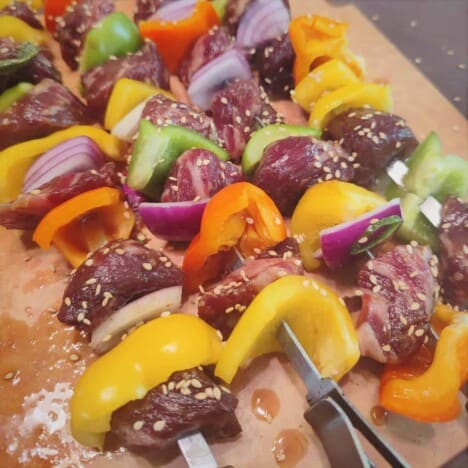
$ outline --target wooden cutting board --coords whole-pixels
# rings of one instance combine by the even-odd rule
[[[79,466],[137,468],[161,464],[172,467],[185,467],[180,456],[169,461],[141,457],[125,452],[103,455],[81,448],[71,437],[68,425],[68,403],[74,383],[92,357],[87,347],[72,330],[61,325],[53,315],[60,302],[68,267],[56,251],[38,251],[27,234],[0,229],[0,466]],[[236,440],[211,445],[220,466],[230,465],[239,468],[267,468],[276,466],[273,449],[279,454],[282,442],[286,459],[280,466],[287,466],[314,467],[329,466],[326,457],[317,438],[301,416],[306,407],[304,387],[286,359],[280,356],[268,356],[257,360],[236,378],[232,389],[239,396],[238,416],[244,431]],[[395,100],[395,112],[406,118],[418,137],[422,138],[433,128],[441,137],[445,151],[467,156],[467,122],[455,109],[409,61],[352,6],[336,8],[321,0],[291,0],[293,14],[316,13],[348,22],[352,50],[366,59],[369,79],[390,82]],[[390,416],[386,424],[377,428],[414,467],[438,466],[466,446],[468,418],[465,412],[457,421],[436,425],[420,424],[395,416]],[[364,362],[342,381],[345,391],[367,418],[377,401],[378,380],[374,367]],[[279,402],[279,413],[270,423],[257,419],[252,410],[252,397],[258,389],[271,389]],[[378,466],[385,466],[379,456],[366,446],[371,457]],[[128,9],[132,1],[119,1]]]

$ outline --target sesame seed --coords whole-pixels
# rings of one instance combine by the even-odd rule
[[[354,295],[357,296],[363,296],[363,291],[358,289],[357,288],[354,292]]]
[[[82,322],[83,321],[85,317],[85,313],[84,312],[80,312],[77,317],[77,321],[80,322]]]
[[[208,398],[212,398],[214,397],[213,390],[211,387],[207,387],[205,390],[206,397]]]
[[[157,420],[153,425],[153,430],[157,432],[162,431],[166,425],[166,421],[162,420]]]
[[[419,303],[415,302],[413,302],[410,306],[410,310],[416,311],[414,310],[419,310],[421,306],[420,305]]]
[[[69,358],[70,360],[75,362],[80,360],[80,356],[77,354],[74,353],[69,356]]]
[[[144,425],[144,421],[140,420],[139,420],[135,422],[134,421],[133,428],[136,431],[141,430]]]
[[[107,255],[110,251],[110,250],[107,246],[102,252],[103,255]]]
[[[415,336],[419,337],[423,335],[425,333],[424,329],[417,329],[414,334],[415,334]]]
[[[254,219],[250,217],[247,217],[245,220],[247,224],[253,225],[254,223]]]
[[[15,374],[15,372],[11,371],[9,372],[4,375],[4,379],[8,381],[8,380],[12,380],[14,378]]]
[[[94,263],[93,259],[89,259],[85,261],[85,265],[88,266],[92,266]]]
[[[220,400],[222,396],[222,392],[221,391],[218,387],[214,387],[213,390],[213,394],[215,399]]]
[[[425,301],[427,297],[426,296],[425,294],[421,293],[417,292],[419,293],[416,293],[417,298],[423,301]]]
[[[167,268],[171,267],[172,265],[173,264],[169,261],[167,262],[163,265]]]
[[[171,381],[172,382],[169,382],[168,386],[168,390],[171,391],[175,389],[175,383]]]
[[[91,285],[96,283],[97,281],[97,279],[95,278],[91,278],[89,279],[84,283],[87,285]]]
[[[107,342],[111,340],[112,339],[112,335],[110,334],[109,334],[105,336],[103,340],[103,342]]]
[[[67,307],[70,307],[71,305],[71,299],[69,297],[65,297],[64,302]]]
[[[187,387],[183,387],[180,389],[180,393],[184,395],[191,395],[191,390]]]
[[[125,252],[122,248],[118,248],[114,251],[119,255],[123,255]]]
[[[204,400],[208,397],[207,396],[205,392],[200,392],[194,395],[195,399],[200,400]]]
[[[375,285],[376,285],[378,281],[376,276],[374,275],[370,275],[369,278],[370,282]]]
[[[377,285],[373,287],[372,290],[375,293],[381,292],[379,291],[382,289],[380,285]]]
[[[399,316],[400,321],[403,325],[407,325],[407,323],[408,323],[406,318],[402,315]]]
[[[91,325],[91,321],[89,319],[85,318],[84,320],[83,318],[83,323],[86,325],[90,326]]]
[[[81,304],[84,309],[87,309],[88,307],[88,302],[86,301],[82,301],[82,302]]]
[[[150,271],[152,270],[152,264],[148,262],[146,262],[142,264],[142,266],[145,270]]]
[[[195,388],[200,388],[202,387],[202,383],[197,379],[192,379],[190,382],[191,386],[193,386]]]
[[[101,290],[101,284],[97,284],[96,289],[95,295],[98,296],[100,294]]]
[[[363,237],[361,237],[358,241],[359,244],[363,244],[367,242],[368,240],[369,239],[365,236]]]
[[[386,344],[387,345],[383,345],[382,348],[383,351],[387,352],[391,351],[391,349],[390,345]]]
[[[415,325],[411,325],[408,330],[407,334],[408,336],[412,336],[414,332],[415,327],[413,326]]]

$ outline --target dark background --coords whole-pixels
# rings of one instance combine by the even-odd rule
[[[327,0],[336,5],[351,3],[356,6],[407,56],[464,115],[468,117],[468,0],[356,0],[352,1],[338,0]]]

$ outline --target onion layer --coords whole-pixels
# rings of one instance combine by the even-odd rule
[[[187,91],[193,103],[203,109],[207,109],[210,107],[214,94],[224,86],[229,81],[237,79],[249,79],[251,75],[250,67],[244,55],[238,50],[233,48],[220,55],[198,70],[193,76]]]
[[[385,218],[392,216],[397,216],[401,218],[402,214],[400,203],[400,199],[397,198],[389,202],[350,221],[321,231],[320,234],[321,253],[320,257],[330,269],[336,269],[342,267],[350,258],[352,254],[351,250],[356,243],[360,243],[364,244],[371,240],[362,237],[371,225]],[[381,233],[379,229],[372,235],[376,237]]]
[[[149,20],[153,19],[157,19],[167,21],[178,21],[185,18],[190,16],[198,0],[178,0],[166,4],[161,7],[157,11]]]
[[[173,202],[165,203],[141,203],[138,208],[143,221],[151,232],[160,238],[171,241],[190,241],[199,231],[202,216],[208,200],[202,200],[200,201]]]
[[[180,306],[182,294],[182,286],[173,286],[150,293],[135,300],[126,305],[115,312],[97,327],[92,333],[91,346],[97,353],[103,353],[117,344],[121,339],[122,334],[128,331],[132,327],[141,322],[147,321],[157,317],[166,311],[172,312]]]
[[[242,47],[249,48],[254,48],[261,44],[287,32],[290,19],[289,11],[282,0],[254,0],[248,6],[246,11],[241,18],[237,32],[237,44]]]
[[[70,173],[92,169],[97,169],[104,163],[104,156],[100,149],[94,141],[88,137],[84,136],[80,136],[71,139],[59,144],[48,151],[38,158],[27,171],[23,186],[23,192],[28,192],[37,188],[43,185],[56,177]]]

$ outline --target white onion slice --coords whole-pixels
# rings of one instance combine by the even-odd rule
[[[251,78],[251,70],[247,60],[239,50],[232,48],[208,63],[198,70],[193,76],[187,91],[193,103],[202,109],[207,109],[210,107],[214,94],[222,88],[227,82],[237,79],[247,79]]]
[[[126,305],[115,312],[95,329],[92,334],[91,347],[98,353],[103,353],[117,344],[121,339],[121,335],[140,322],[144,322],[160,316],[163,312],[167,311],[171,312],[176,310],[180,306],[182,294],[182,286],[173,286],[150,293],[135,300]]]
[[[153,96],[151,96],[136,106],[121,119],[111,130],[111,134],[124,141],[132,142],[138,131],[140,122],[144,108],[147,102]]]

